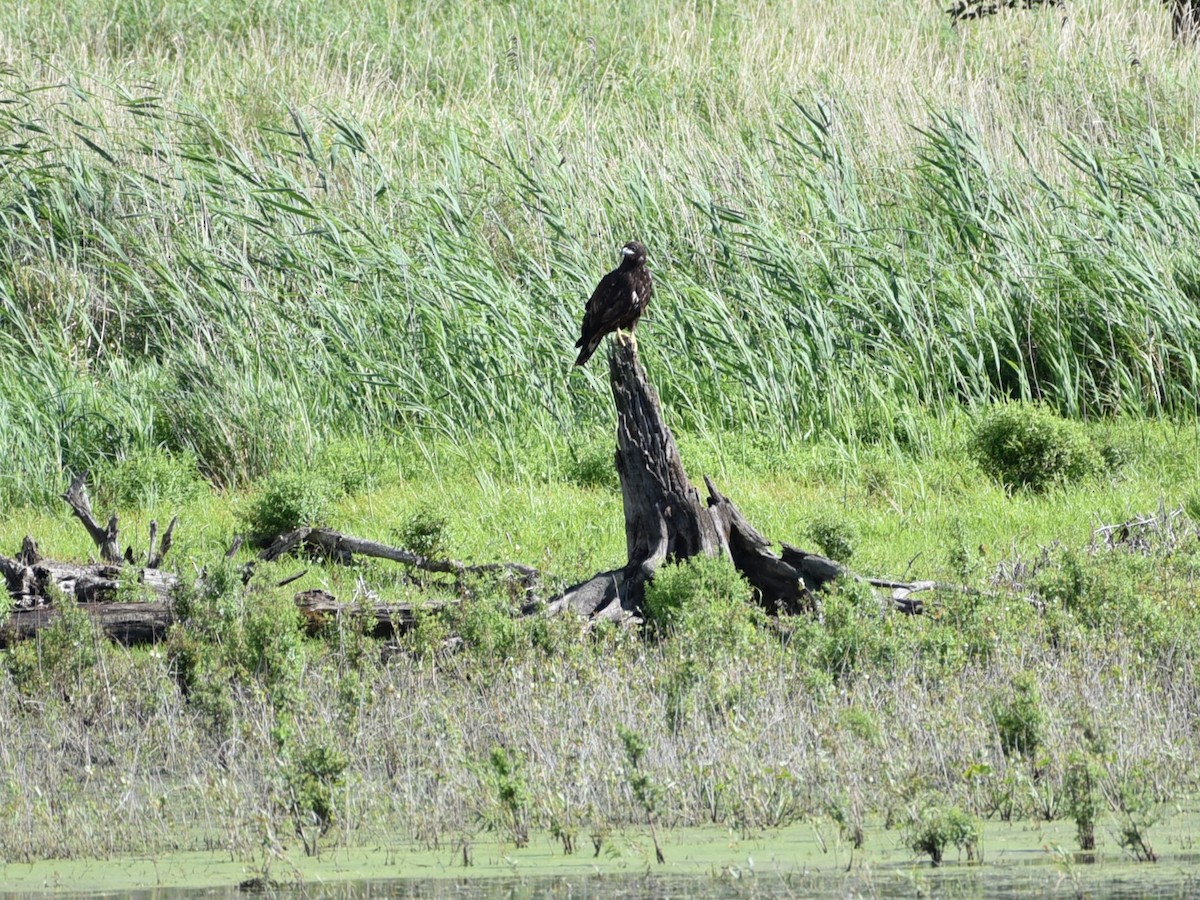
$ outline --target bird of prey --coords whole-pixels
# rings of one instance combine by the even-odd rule
[[[604,335],[625,327],[632,333],[650,300],[653,290],[653,278],[645,265],[647,249],[637,241],[630,241],[621,249],[622,257],[620,265],[603,277],[587,302],[582,325],[582,335],[574,346],[581,349],[575,365],[583,365],[593,355]]]

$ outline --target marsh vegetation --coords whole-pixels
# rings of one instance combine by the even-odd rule
[[[34,1],[0,8],[0,551],[34,533],[44,554],[84,559],[92,548],[55,499],[73,475],[90,470],[99,506],[118,510],[133,534],[177,512],[175,625],[164,644],[132,651],[108,644],[70,604],[52,628],[0,655],[0,859],[27,860],[212,850],[261,873],[289,857],[404,842],[470,865],[481,842],[551,842],[565,857],[603,853],[617,834],[643,831],[670,863],[672,831],[708,824],[748,837],[803,821],[851,846],[882,840],[932,862],[971,855],[994,822],[1066,822],[1077,844],[1144,861],[1190,851],[1191,831],[1173,825],[1197,797],[1200,368],[1196,105],[1200,59],[1175,43],[1161,2],[1084,0],[952,28],[937,6],[901,0],[775,4],[447,6],[383,2],[126,4]],[[664,569],[647,590],[645,628],[583,627],[569,617],[516,617],[517,599],[499,587],[454,592],[430,576],[375,564],[262,563],[244,580],[246,555],[223,558],[235,535],[270,537],[294,525],[325,524],[436,556],[528,562],[562,585],[620,562],[625,552],[604,366],[569,372],[582,301],[629,237],[646,243],[657,285],[639,345],[690,474],[713,473],[762,532],[809,544],[864,571],[946,581],[921,616],[901,616],[849,579],[823,597],[820,616],[766,617],[721,560]],[[310,637],[292,595],[312,587],[358,603],[441,601],[395,642],[378,642],[349,614]]]

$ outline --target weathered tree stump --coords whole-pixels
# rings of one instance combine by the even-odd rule
[[[634,340],[614,339],[609,354],[610,381],[616,410],[616,466],[620,479],[625,520],[627,560],[623,567],[603,572],[570,588],[549,604],[552,612],[567,608],[591,618],[620,618],[641,613],[645,588],[657,568],[665,562],[682,561],[698,555],[726,555],[753,586],[760,603],[773,612],[798,612],[814,608],[812,594],[798,569],[771,552],[769,542],[754,529],[731,502],[707,479],[709,496],[706,504],[688,479],[672,435],[663,418],[661,404],[639,360]]]
[[[840,577],[858,578],[843,564],[784,543],[778,555],[771,550],[771,542],[757,531],[731,501],[706,477],[708,496],[705,502],[687,477],[674,439],[664,420],[658,396],[649,383],[632,340],[613,339],[609,357],[610,382],[616,409],[616,467],[620,478],[625,518],[627,561],[621,568],[604,571],[570,588],[547,605],[551,613],[568,609],[592,619],[627,619],[641,615],[646,585],[660,565],[702,555],[725,555],[753,588],[756,601],[772,615],[819,612],[818,592]],[[906,582],[861,577],[872,586],[891,590],[890,603],[903,612],[918,612],[922,604],[911,595],[938,586],[933,582]]]

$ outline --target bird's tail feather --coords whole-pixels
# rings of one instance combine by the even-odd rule
[[[584,365],[596,350],[600,342],[598,338],[587,343],[580,352],[574,364],[578,366]],[[583,343],[582,338],[577,346],[579,346]]]

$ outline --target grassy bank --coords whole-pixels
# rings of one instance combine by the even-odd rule
[[[677,427],[714,441],[729,429],[754,429],[786,447],[820,433],[851,440],[908,419],[1011,396],[1043,398],[1068,415],[1193,414],[1198,386],[1194,193],[1196,68],[1193,54],[1170,45],[1167,16],[1157,3],[1073,3],[1064,11],[1023,12],[954,31],[935,6],[910,2],[638,8],[582,3],[552,15],[540,7],[450,9],[331,3],[301,13],[279,3],[133,6],[95,2],[14,5],[0,13],[4,166],[0,174],[0,436],[0,493],[18,503],[53,498],[62,473],[156,446],[194,455],[206,476],[229,485],[316,450],[334,436],[474,435],[520,463],[530,444],[565,448],[608,422],[602,371],[568,372],[582,301],[629,235],[647,242],[660,284],[642,350]]]
[[[959,808],[976,820],[1073,823],[1090,815],[1100,848],[1123,855],[1130,828],[1167,851],[1184,838],[1166,825],[1174,808],[1192,808],[1197,681],[1195,439],[1163,424],[1132,423],[1118,437],[1136,450],[1121,469],[1041,492],[1008,492],[972,464],[949,430],[919,459],[865,446],[850,460],[842,446],[801,448],[768,470],[720,462],[698,441],[684,453],[721,477],[752,520],[773,536],[812,546],[841,540],[861,571],[940,578],[967,587],[930,596],[926,615],[913,618],[884,610],[868,592],[849,582],[823,600],[823,616],[769,623],[754,612],[744,583],[722,570],[664,572],[652,589],[662,630],[584,634],[574,620],[514,619],[508,592],[482,584],[456,608],[429,616],[395,647],[363,637],[349,618],[319,638],[305,638],[291,602],[292,591],[319,586],[345,599],[421,600],[428,592],[382,564],[343,569],[294,560],[259,567],[248,590],[220,556],[257,496],[174,490],[175,503],[141,505],[124,514],[127,527],[182,509],[176,563],[195,587],[181,595],[171,640],[150,652],[113,649],[77,618],[3,656],[0,707],[7,725],[0,761],[11,772],[2,803],[14,826],[0,837],[0,855],[9,860],[219,849],[250,867],[303,851],[295,826],[324,849],[401,841],[438,850],[496,839],[517,845],[527,830],[584,848],[616,829],[644,828],[651,814],[663,834],[708,823],[748,834],[804,821],[850,842],[858,828],[886,846],[907,847],[929,811]],[[330,507],[330,523],[352,533],[409,543],[422,521],[426,539],[460,558],[533,561],[554,581],[576,579],[624,558],[618,495],[610,485],[573,481],[568,466],[553,480],[502,483],[472,447],[457,462],[445,447],[420,465],[415,454],[375,461],[361,484]],[[32,512],[9,521],[0,544],[13,547],[26,529],[54,556],[84,556],[83,530],[66,519]],[[1091,529],[1186,506],[1165,531],[1134,530],[1110,548]],[[118,467],[96,489],[107,504],[123,483],[168,489]],[[310,574],[281,590],[273,584],[303,567]],[[453,633],[465,641],[448,652],[442,642]],[[347,448],[337,471],[354,472]],[[1115,439],[1097,424],[1088,434]]]

